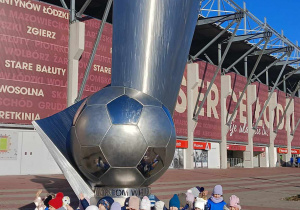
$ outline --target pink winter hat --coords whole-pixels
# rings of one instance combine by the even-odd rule
[[[230,198],[230,206],[232,207],[236,207],[240,209],[241,209],[241,206],[239,205],[240,201],[238,197],[236,195],[232,195]]]
[[[129,203],[128,207],[133,209],[138,210],[140,209],[140,199],[136,196],[131,196],[129,199]]]
[[[189,202],[194,202],[194,195],[193,195],[191,190],[188,190],[186,194],[186,201]]]

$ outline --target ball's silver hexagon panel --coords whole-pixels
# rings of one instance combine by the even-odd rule
[[[99,146],[103,138],[107,132],[111,125],[111,121],[108,115],[108,113],[105,105],[99,105],[95,106],[86,106],[84,110],[82,112],[77,121],[75,126],[76,130],[76,133],[79,141],[82,146]]]
[[[143,111],[140,119],[138,125],[145,139],[150,147],[165,147],[168,143],[171,133],[172,127],[168,117],[167,116],[165,112],[161,107],[145,106],[143,109]]]
[[[82,146],[81,149],[81,155],[80,153],[81,159],[81,164],[82,166],[86,171],[99,179],[110,167],[110,166],[103,154],[99,146]]]
[[[148,178],[154,175],[160,171],[165,166],[166,152],[166,148],[164,147],[159,148],[153,147],[148,147],[148,148],[140,162],[137,168],[145,178]]]
[[[116,187],[129,187],[127,186],[134,187],[139,187],[145,180],[143,176],[140,173],[135,167],[131,168],[110,168],[110,170],[101,177],[101,182],[103,186]]]
[[[100,146],[105,156],[112,167],[135,167],[139,162],[143,156],[147,148],[147,144],[142,135],[140,131],[136,125],[112,125],[108,132],[104,138]]]
[[[173,159],[176,145],[176,139],[175,128],[172,132],[170,139],[166,148],[166,153],[165,164],[163,168],[160,171],[148,178],[146,180],[142,185],[143,186],[148,186],[154,182],[162,176],[168,168],[171,163]]]

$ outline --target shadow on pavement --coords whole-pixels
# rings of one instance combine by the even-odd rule
[[[74,193],[72,189],[66,179],[62,178],[49,177],[36,175],[34,178],[30,179],[31,182],[40,184],[44,187],[38,188],[43,190],[42,195],[41,194],[42,199],[49,194],[52,193],[57,194],[55,193],[61,192],[65,195],[63,196],[69,196],[71,201],[71,205],[75,210],[78,206],[78,199],[76,195]],[[21,210],[29,210],[35,209],[35,205],[33,202],[31,203],[26,205],[19,208]],[[32,195],[32,201],[35,199],[35,195],[36,193],[35,191]]]

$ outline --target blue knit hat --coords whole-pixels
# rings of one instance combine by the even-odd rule
[[[177,207],[178,209],[179,210],[180,208],[180,202],[177,194],[174,194],[170,201],[169,202],[169,208],[172,207]]]
[[[109,197],[110,196],[106,196],[102,198],[98,201],[97,206],[98,208],[100,204],[104,205],[107,210],[109,210],[111,206],[114,202],[113,198]]]
[[[151,193],[148,197],[151,203],[151,207],[154,207],[156,202],[155,196],[152,194]]]

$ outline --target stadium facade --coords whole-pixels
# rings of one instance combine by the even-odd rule
[[[282,45],[278,46],[272,42],[278,34],[269,27],[250,33],[245,29],[242,34],[238,34],[239,24],[250,16],[243,10],[230,14],[222,14],[219,7],[217,15],[211,17],[203,13],[208,10],[204,0],[201,9],[190,52],[191,56],[186,67],[173,117],[177,139],[176,149],[171,168],[190,168],[267,167],[275,167],[281,165],[288,165],[291,156],[300,156],[300,112],[298,56],[299,47],[281,36]],[[5,1],[0,1],[1,5],[0,45],[2,49],[0,53],[0,161],[2,168],[0,175],[35,174],[60,173],[60,170],[31,124],[32,121],[50,116],[64,109],[76,99],[81,85],[85,83],[81,98],[84,98],[110,84],[111,70],[112,34],[112,25],[106,22],[97,50],[93,53],[93,47],[102,21],[87,16],[76,18],[64,8],[35,1]],[[85,69],[91,64],[90,73],[85,75]],[[258,75],[267,68],[268,75]],[[89,64],[90,55],[94,55],[94,60]],[[225,21],[229,21],[229,27],[223,25]],[[256,42],[249,42],[251,36]],[[71,21],[75,18],[81,21]],[[73,34],[69,38],[69,31]],[[249,51],[248,55],[242,56]]]

